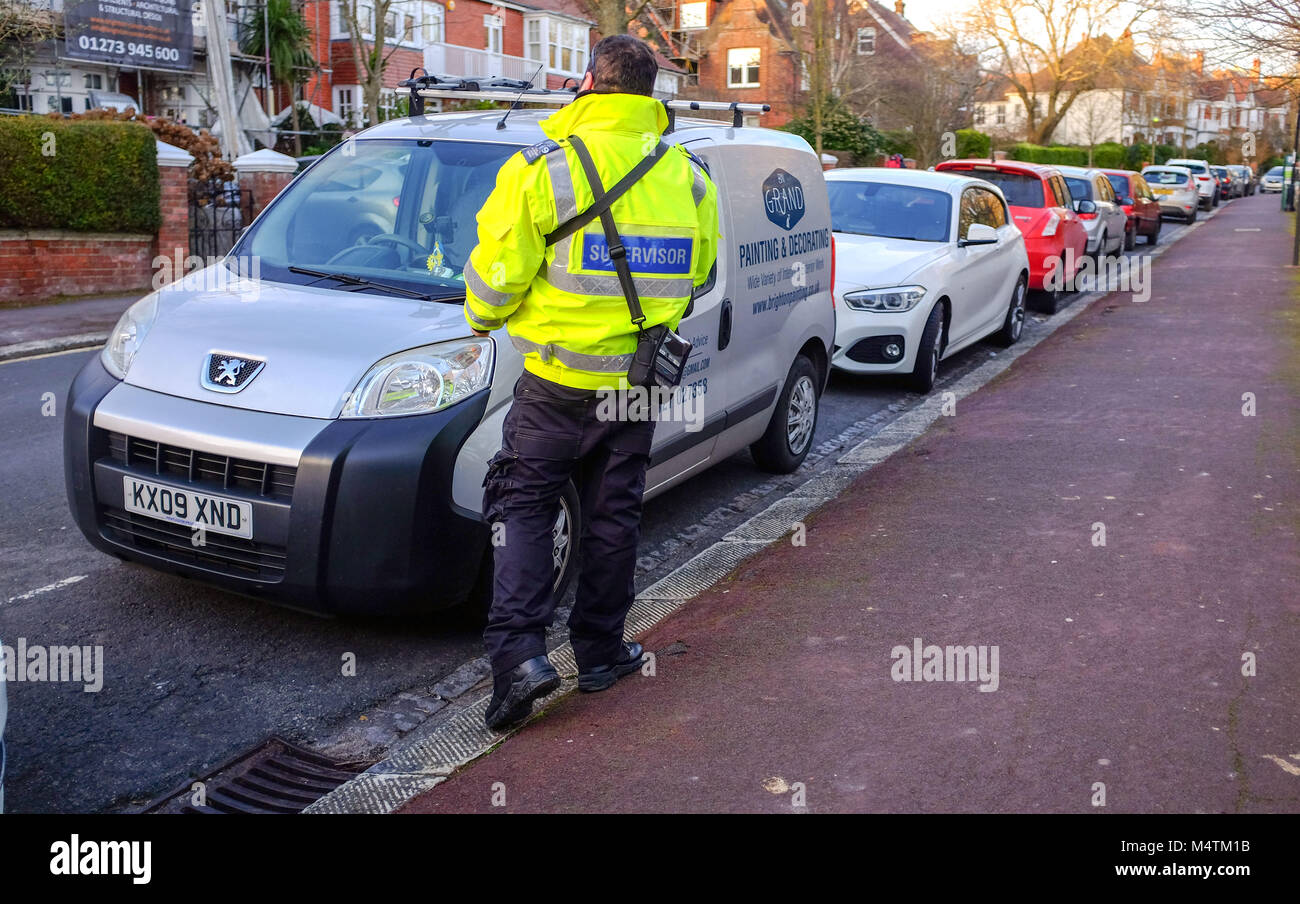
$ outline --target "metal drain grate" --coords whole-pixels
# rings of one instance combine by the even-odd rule
[[[197,806],[192,782],[149,805],[141,812],[172,814],[184,813],[223,814],[295,814],[369,767],[373,761],[338,762],[274,736],[262,745],[229,761],[198,780],[204,784],[204,803]]]

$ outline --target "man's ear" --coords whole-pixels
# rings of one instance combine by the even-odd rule
[[[594,74],[588,70],[584,75],[579,87],[579,91],[588,91],[592,89],[594,85]]]

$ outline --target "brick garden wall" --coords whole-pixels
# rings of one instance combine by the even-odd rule
[[[152,235],[77,233],[58,230],[31,231],[0,230],[0,302],[44,299],[59,295],[109,294],[145,288],[150,285],[157,238]]]

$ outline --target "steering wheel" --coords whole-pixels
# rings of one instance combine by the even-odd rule
[[[384,243],[404,246],[422,259],[430,253],[428,249],[414,241],[398,234],[389,233],[370,236],[365,240],[367,244],[375,244]]]

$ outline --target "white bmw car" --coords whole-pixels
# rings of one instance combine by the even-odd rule
[[[1018,341],[1023,327],[1029,266],[1023,238],[1012,220],[1000,189],[986,181],[959,174],[884,168],[856,168],[826,172],[836,250],[834,292],[838,312],[833,365],[850,373],[907,375],[911,389],[926,394],[933,386],[941,360],[993,333],[1006,346]]]

